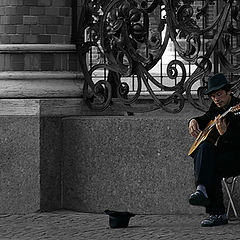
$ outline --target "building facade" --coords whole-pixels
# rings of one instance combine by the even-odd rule
[[[185,204],[184,199],[180,199],[178,205],[168,202],[169,193],[179,188],[176,183],[180,184],[186,192],[190,187],[182,176],[178,175],[176,179],[171,178],[173,171],[172,165],[168,164],[174,160],[175,167],[184,171],[189,184],[193,179],[188,175],[189,162],[185,161],[186,146],[182,148],[182,153],[174,149],[184,136],[186,142],[191,142],[186,136],[184,128],[186,119],[191,112],[184,113],[176,118],[165,116],[163,120],[159,118],[120,118],[127,113],[110,107],[103,112],[94,111],[88,108],[83,98],[84,82],[85,78],[81,70],[76,46],[79,39],[77,33],[83,22],[78,22],[79,13],[82,8],[84,0],[0,0],[0,198],[1,202],[0,213],[26,213],[38,211],[48,211],[63,208],[84,211],[100,211],[108,204],[113,207],[129,209],[134,208],[138,211],[146,213],[171,213],[196,212]],[[164,195],[158,192],[152,191],[153,175],[158,179],[155,187],[159,189],[164,188]],[[134,207],[134,201],[139,204]],[[108,119],[108,115],[115,116]],[[97,3],[105,3],[100,0]],[[171,136],[176,138],[172,141]]]

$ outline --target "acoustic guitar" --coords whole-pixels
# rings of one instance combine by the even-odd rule
[[[214,144],[216,143],[220,135],[217,130],[215,126],[216,125],[216,121],[215,120],[211,120],[204,129],[205,130],[201,131],[195,140],[190,149],[188,153],[188,156],[190,156],[197,148],[200,144],[202,142],[206,140]],[[225,112],[221,115],[220,116],[219,114],[220,118],[224,118],[227,114],[231,112],[237,114],[239,114],[240,106],[240,104],[236,104],[238,105],[231,107]]]

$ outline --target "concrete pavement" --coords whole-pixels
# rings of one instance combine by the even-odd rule
[[[109,219],[108,215],[102,214],[84,213],[62,210],[58,211],[47,213],[36,213],[24,215],[0,215],[0,240],[30,240],[44,239],[69,240],[74,239],[83,240],[104,240],[113,239],[130,240],[137,240],[141,239],[146,240],[162,239],[166,240],[170,239],[189,240],[208,239],[227,240],[240,239],[240,221],[230,221],[229,225],[207,228],[200,227],[200,222],[206,215],[137,215],[130,219],[129,226],[128,228],[120,229],[111,229],[108,223]]]

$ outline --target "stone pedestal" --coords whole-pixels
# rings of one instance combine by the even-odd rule
[[[67,116],[78,115],[87,115],[96,114],[88,109],[80,98],[61,98],[57,99],[0,99],[0,167],[0,198],[1,202],[0,209],[0,214],[18,214],[35,212],[39,210],[44,211],[51,211],[63,208],[62,201],[63,196],[62,191],[62,174],[63,166],[62,143],[62,118]],[[109,112],[108,111],[103,114],[111,114],[115,111]]]
[[[0,168],[1,172],[0,177],[0,214],[19,213],[25,213],[34,212],[40,209],[40,130],[39,125],[40,121],[39,116],[39,106],[38,101],[31,101],[26,112],[17,111],[15,107],[13,107],[14,103],[11,103],[12,107],[8,107],[8,111],[4,108],[4,104],[1,100],[0,123],[1,121],[0,130]]]

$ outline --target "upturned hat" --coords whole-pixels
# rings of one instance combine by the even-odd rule
[[[129,222],[130,218],[135,216],[135,214],[128,212],[122,212],[110,210],[106,210],[104,211],[108,216],[109,214],[109,224],[111,228],[124,228],[128,227]]]
[[[209,95],[210,94],[215,91],[217,91],[226,86],[232,87],[232,84],[228,82],[224,74],[220,73],[219,73],[217,74],[216,74],[208,79],[208,83],[207,90],[206,89],[205,94]]]

